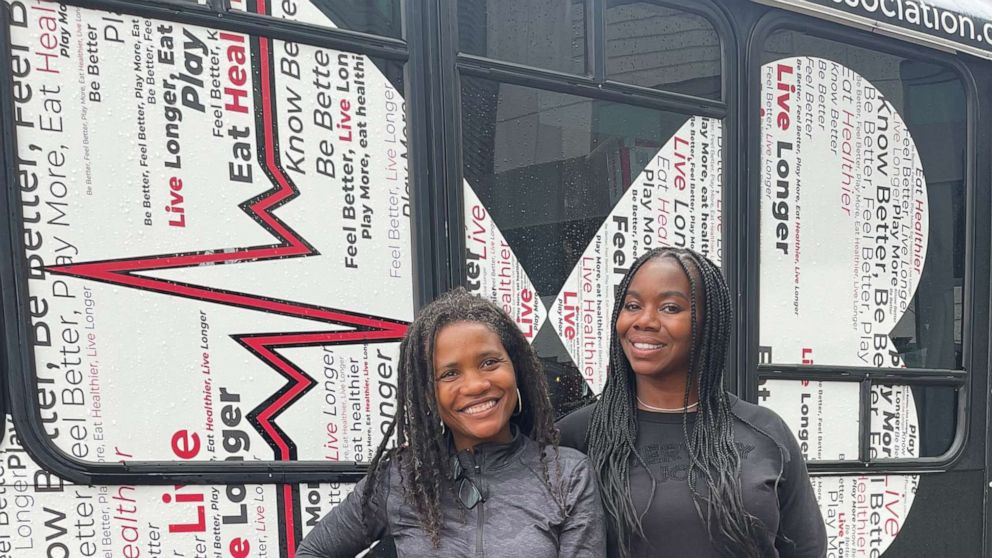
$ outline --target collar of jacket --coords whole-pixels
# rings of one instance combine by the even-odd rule
[[[510,441],[505,443],[495,442],[488,442],[476,445],[472,448],[457,452],[457,457],[466,473],[472,474],[476,465],[483,465],[486,471],[498,470],[508,465],[512,460],[523,448],[528,438],[521,433],[516,425],[512,423],[510,425],[512,437]],[[455,451],[449,434],[448,439],[448,445],[451,451]]]

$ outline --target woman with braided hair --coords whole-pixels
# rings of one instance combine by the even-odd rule
[[[559,424],[562,445],[585,450],[598,476],[609,529],[608,553],[612,557],[684,557],[703,558],[736,557],[822,558],[826,553],[825,528],[797,442],[785,423],[773,411],[742,401],[725,391],[722,382],[730,336],[732,304],[728,289],[718,267],[702,255],[686,249],[662,248],[647,252],[633,264],[619,287],[612,323],[608,380],[597,402],[566,417]]]
[[[365,477],[343,503],[331,510],[306,537],[295,554],[299,558],[351,558],[378,540],[391,539],[398,556],[453,556],[605,557],[605,524],[594,473],[586,457],[574,449],[560,448],[545,377],[533,350],[511,318],[495,305],[458,288],[423,308],[400,345],[396,415]]]

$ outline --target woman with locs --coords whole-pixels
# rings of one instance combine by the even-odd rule
[[[772,411],[743,401],[726,392],[722,384],[731,326],[731,296],[718,267],[702,255],[686,249],[662,248],[646,252],[633,264],[620,285],[612,320],[608,379],[597,402],[560,420],[561,444],[586,452],[598,476],[609,529],[608,555],[612,557],[739,557],[820,558],[826,555],[825,528],[798,444],[785,422]]]
[[[399,557],[453,556],[605,557],[605,524],[595,476],[587,458],[574,449],[560,448],[544,374],[530,346],[511,318],[495,305],[458,288],[423,308],[400,345],[396,418],[371,463],[368,474],[341,504],[331,510],[305,538],[296,553],[297,558],[351,558],[378,540],[391,538]],[[395,435],[396,447],[387,450]]]

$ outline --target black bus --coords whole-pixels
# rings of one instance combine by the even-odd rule
[[[721,264],[737,300],[728,388],[779,413],[797,433],[827,524],[830,557],[991,557],[987,430],[992,219],[992,5],[975,0],[130,0],[6,0],[2,13],[4,71],[0,80],[5,229],[0,256],[4,337],[0,458],[0,557],[292,557],[299,541],[358,481],[395,413],[397,346],[418,306],[459,284],[505,307],[541,356],[561,414],[591,399],[603,386],[614,289],[633,258],[656,245],[692,246]]]

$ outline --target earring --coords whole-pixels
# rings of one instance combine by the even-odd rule
[[[440,422],[440,430],[443,437],[445,434],[445,424],[442,419]]]
[[[517,400],[517,413],[518,415],[522,413],[522,399],[521,394],[519,388],[516,388]]]

